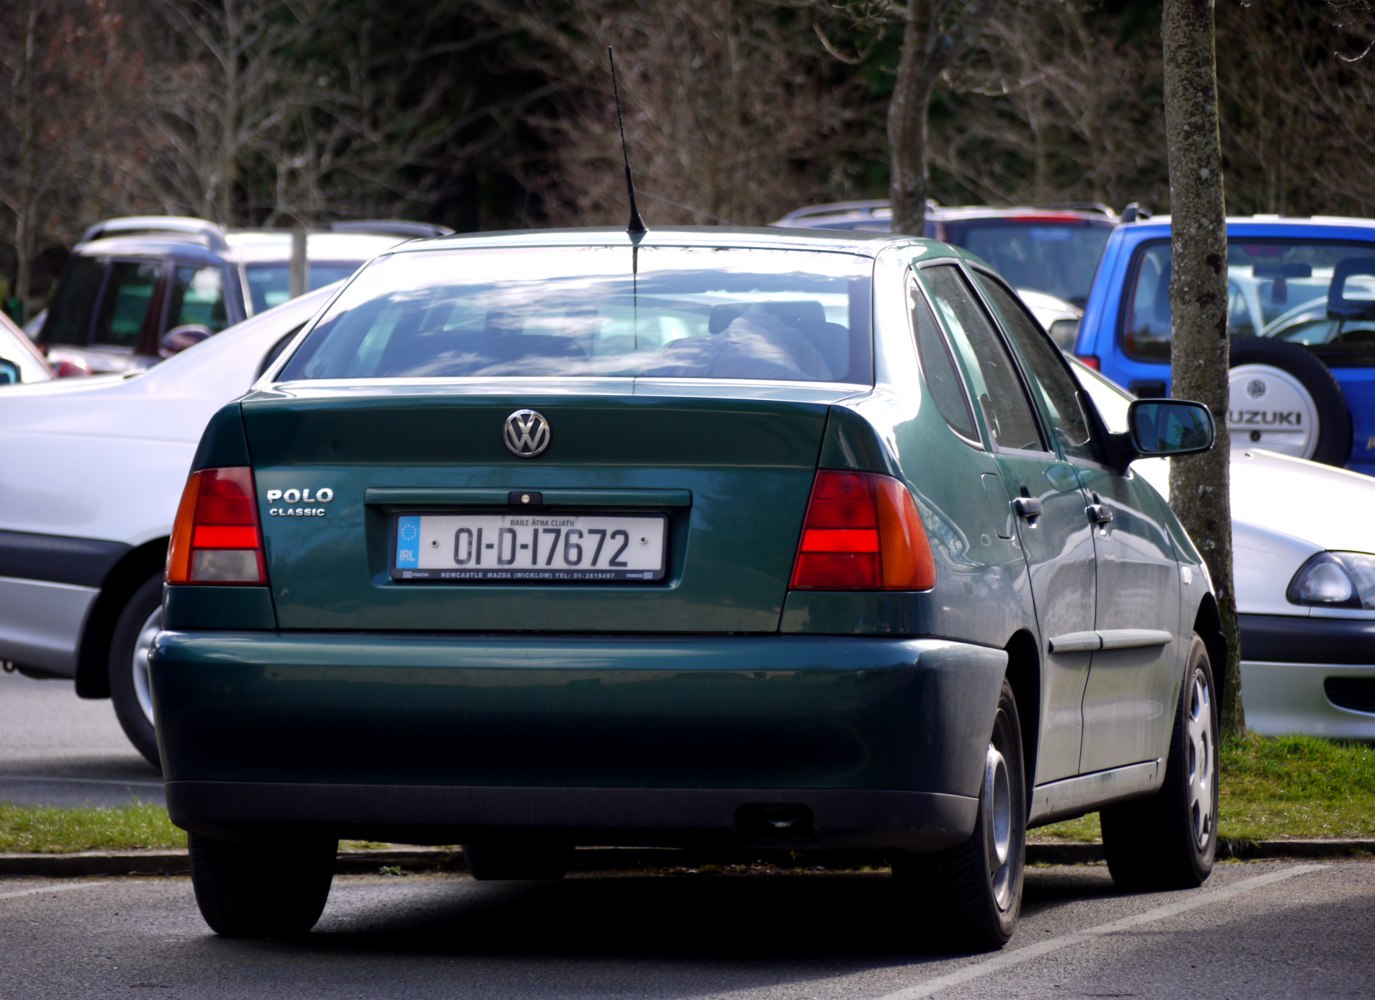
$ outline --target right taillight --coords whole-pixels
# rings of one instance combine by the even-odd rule
[[[167,570],[167,584],[216,584],[261,585],[266,583],[265,561],[251,469],[246,466],[197,470],[189,477],[177,514],[169,547]]]
[[[815,477],[790,586],[794,590],[927,590],[935,585],[935,563],[920,515],[906,486],[892,477],[874,473],[820,469]]]

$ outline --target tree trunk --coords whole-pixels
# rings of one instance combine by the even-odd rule
[[[1205,558],[1219,602],[1223,631],[1228,647],[1227,663],[1214,665],[1222,675],[1221,727],[1224,736],[1239,737],[1245,733],[1233,575],[1229,481],[1230,449],[1227,433],[1228,391],[1228,297],[1224,201],[1219,132],[1213,0],[1164,0],[1162,23],[1164,58],[1164,103],[1172,221],[1172,275],[1171,282],[1173,395],[1203,402],[1212,410],[1218,429],[1217,445],[1204,456],[1171,462],[1171,499],[1173,508]]]
[[[16,276],[11,295],[19,304],[16,319],[22,323],[28,321],[34,251],[34,227],[36,223],[37,185],[34,145],[37,110],[34,99],[33,86],[38,15],[38,4],[27,4],[22,12],[23,22],[18,86],[19,120],[17,209],[14,214],[14,245],[16,253]]]
[[[924,234],[927,193],[927,141],[929,104],[942,59],[932,42],[938,31],[930,5],[933,0],[909,0],[905,8],[902,49],[887,118],[887,125],[890,153],[892,231],[920,236]]]

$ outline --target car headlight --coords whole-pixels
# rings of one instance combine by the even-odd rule
[[[1322,552],[1308,559],[1294,576],[1287,591],[1287,599],[1294,603],[1314,606],[1359,608],[1375,610],[1375,555],[1363,553],[1335,552]]]

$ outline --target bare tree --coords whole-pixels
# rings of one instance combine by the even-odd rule
[[[290,120],[313,100],[315,86],[294,55],[326,18],[343,15],[327,0],[160,0],[148,15],[148,24],[162,44],[159,54],[163,67],[148,119],[160,156],[150,177],[150,195],[162,198],[167,209],[174,203],[226,225],[242,221],[240,174],[250,152],[274,148]]]
[[[1163,133],[1164,124],[1158,94],[1161,74],[1158,46],[1135,40],[1130,45],[1089,21],[1090,6],[1083,0],[1015,0],[1002,6],[997,17],[983,18],[976,37],[941,77],[940,112],[933,121],[929,154],[933,191],[992,204],[1012,204],[1098,201],[1118,205],[1134,200],[1163,207],[1168,201],[1164,147],[1142,138]]]
[[[521,28],[531,62],[549,84],[530,121],[550,147],[550,155],[515,165],[541,202],[541,216],[553,223],[620,221],[625,211],[624,177],[606,48],[614,49],[640,206],[648,222],[760,224],[813,197],[844,153],[871,139],[856,124],[862,117],[862,92],[819,47],[799,20],[798,5],[724,0],[572,0],[556,7],[532,0],[520,6],[489,0],[496,14]]]
[[[969,43],[985,18],[996,18],[1004,5],[1001,0],[909,0],[900,10],[903,28],[901,52],[888,111],[887,130],[890,153],[890,194],[894,231],[923,233],[928,186],[929,109],[938,78]]]
[[[1239,736],[1246,732],[1239,666],[1240,654],[1233,585],[1229,478],[1230,450],[1226,427],[1228,407],[1228,316],[1227,255],[1215,47],[1214,0],[1164,0],[1162,20],[1166,138],[1169,164],[1172,224],[1170,301],[1173,318],[1172,347],[1173,391],[1176,396],[1199,400],[1210,407],[1220,432],[1214,450],[1193,460],[1171,463],[1171,505],[1203,554],[1217,594],[1228,651],[1223,683],[1222,728],[1224,735]]]
[[[12,294],[34,306],[35,262],[46,247],[69,242],[102,209],[122,204],[130,185],[129,163],[140,155],[129,114],[142,85],[143,59],[122,46],[124,18],[117,4],[101,0],[0,0],[0,19],[16,28],[15,44],[0,46],[0,74],[10,99],[0,103],[0,212],[7,217],[8,241],[15,261]],[[121,141],[127,152],[108,154]]]

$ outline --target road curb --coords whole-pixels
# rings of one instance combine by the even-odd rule
[[[190,869],[188,854],[184,851],[85,852],[66,854],[0,854],[0,877],[64,877],[186,875]],[[1257,841],[1225,840],[1219,843],[1218,860],[1307,859],[1343,860],[1360,858],[1375,859],[1375,839]],[[347,850],[340,853],[336,870],[339,874],[365,874],[433,871],[466,871],[461,853],[453,849],[393,849]],[[580,866],[589,870],[630,870],[657,867],[679,867],[701,861],[663,852],[631,849],[607,849],[584,853],[588,862]],[[1040,843],[1028,844],[1027,862],[1034,865],[1089,864],[1104,861],[1101,843]]]

